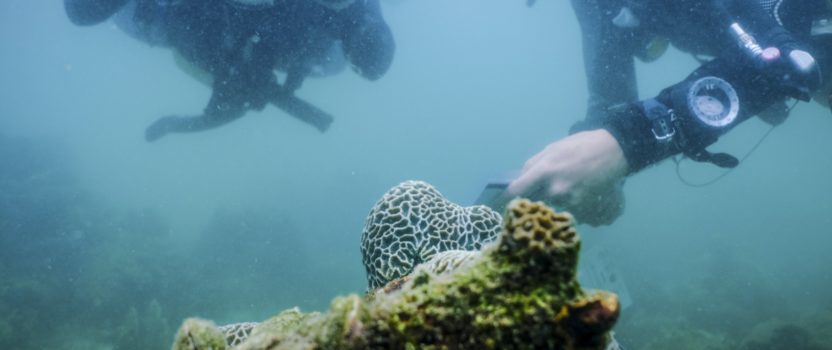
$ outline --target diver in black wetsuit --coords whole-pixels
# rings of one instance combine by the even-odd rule
[[[823,82],[821,72],[828,72],[829,47],[820,36],[813,36],[813,21],[829,15],[829,1],[822,0],[571,0],[583,32],[584,60],[590,95],[587,118],[573,127],[572,135],[553,143],[526,162],[522,175],[509,186],[510,194],[552,201],[573,212],[580,221],[596,225],[612,223],[622,212],[621,186],[624,178],[673,155],[682,154],[696,161],[710,162],[723,167],[736,167],[736,159],[726,154],[712,154],[704,149],[737,124],[774,106],[785,113],[785,109],[779,108],[787,98],[807,101],[820,90]],[[652,59],[663,45],[657,37],[665,38],[682,50],[713,57],[681,82],[665,89],[655,98],[639,101],[636,91],[634,57]]]
[[[152,142],[170,133],[202,131],[223,125],[240,117],[250,110],[259,110],[271,103],[323,132],[329,127],[333,117],[293,95],[318,65],[324,65],[332,59],[333,49],[341,50],[357,73],[369,80],[379,79],[390,67],[395,49],[392,33],[382,17],[378,0],[343,1],[330,7],[326,2],[305,0],[65,0],[66,11],[73,23],[84,25],[97,24],[129,6],[130,17],[138,32],[152,43],[173,48],[188,61],[212,76],[212,96],[202,115],[162,117],[146,129],[145,138]],[[274,69],[285,71],[288,77],[279,84]]]

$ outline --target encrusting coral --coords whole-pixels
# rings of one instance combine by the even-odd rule
[[[225,336],[213,322],[206,320],[195,318],[190,318],[185,321],[177,333],[173,347],[173,349],[190,349],[221,350],[227,348]]]
[[[292,309],[255,328],[247,340],[233,349],[582,349],[604,349],[609,339],[608,333],[617,319],[620,307],[616,295],[604,292],[583,292],[575,278],[580,241],[570,214],[556,213],[541,203],[516,199],[509,205],[499,239],[476,254],[466,254],[462,259],[445,258],[455,270],[436,274],[429,268],[419,268],[401,285],[386,292],[376,292],[370,299],[355,295],[335,299],[328,313],[306,315]],[[179,332],[173,349],[225,349],[214,345],[217,332],[205,331],[211,325],[188,320]]]

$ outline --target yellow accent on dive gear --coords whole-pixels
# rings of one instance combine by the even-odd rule
[[[643,62],[647,63],[652,62],[663,56],[669,47],[670,42],[668,38],[661,36],[655,36],[645,45],[644,50],[637,54],[637,57]]]

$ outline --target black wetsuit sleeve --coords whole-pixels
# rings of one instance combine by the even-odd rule
[[[615,26],[611,20],[614,16],[613,11],[620,10],[620,6],[616,9],[612,1],[606,0],[572,0],[572,5],[578,20],[582,34],[583,55],[586,79],[588,85],[589,99],[586,120],[575,127],[579,129],[589,129],[598,127],[608,106],[616,104],[634,101],[638,99],[635,71],[634,57],[630,46],[633,41],[632,34]]]
[[[680,153],[695,153],[716,142],[718,138],[743,121],[759,113],[775,101],[782,100],[785,95],[781,90],[769,87],[776,85],[771,79],[754,68],[724,59],[716,59],[702,66],[683,81],[665,89],[654,99],[674,112],[677,120],[675,142],[663,142],[658,140],[653,133],[653,126],[645,114],[641,102],[632,103],[613,108],[609,116],[605,119],[603,127],[615,137],[622,149],[630,167],[630,171],[634,173],[662,160]],[[737,119],[730,126],[718,128],[706,125],[697,119],[688,109],[686,99],[690,86],[696,81],[705,77],[717,77],[726,81],[733,87],[739,98],[739,113]]]

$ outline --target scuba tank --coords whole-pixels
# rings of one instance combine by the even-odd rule
[[[152,46],[170,47],[170,42],[165,27],[169,11],[185,3],[186,0],[130,0],[121,10],[114,15],[113,20],[117,27],[133,38]]]
[[[777,80],[788,96],[803,101],[809,101],[812,93],[819,85],[821,80],[820,71],[816,61],[812,55],[801,47],[800,43],[795,40],[790,33],[779,24],[779,19],[775,19],[777,23],[765,33],[754,33],[747,29],[755,23],[743,23],[743,19],[733,13],[738,9],[728,7],[731,3],[736,5],[737,1],[712,0],[713,8],[741,52],[753,65],[767,75]],[[759,11],[761,16],[768,16],[761,4]],[[753,14],[753,9],[748,12]]]

